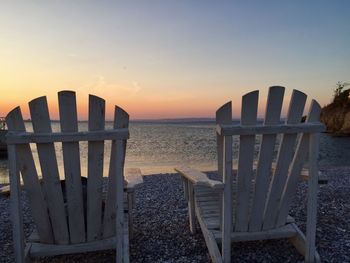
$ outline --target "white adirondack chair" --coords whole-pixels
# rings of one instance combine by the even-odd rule
[[[251,92],[242,97],[241,125],[232,125],[231,101],[223,106],[216,112],[218,155],[218,173],[221,180],[211,180],[205,174],[188,167],[181,167],[174,169],[181,174],[184,180],[185,192],[189,206],[190,229],[194,233],[194,220],[196,215],[202,231],[211,257],[213,262],[231,262],[231,242],[271,239],[289,238],[300,253],[305,256],[306,262],[317,262],[321,260],[315,248],[316,212],[318,181],[318,169],[317,164],[319,132],[323,131],[324,127],[319,121],[320,107],[317,102],[313,100],[305,123],[301,123],[306,97],[304,93],[294,90],[290,102],[286,121],[281,124],[280,116],[285,88],[276,86],[269,89],[266,112],[263,124],[257,124],[258,91]],[[292,199],[305,162],[308,162],[308,181],[307,224],[306,237],[288,214]],[[237,169],[233,169],[233,136],[237,136],[239,145],[237,161]],[[256,146],[256,135],[261,135],[260,147]],[[277,148],[278,152],[274,159],[274,152]],[[217,244],[221,242],[221,253]],[[282,134],[279,141],[277,134]],[[259,154],[255,156],[257,149]]]
[[[75,92],[70,91],[60,91],[58,95],[61,132],[52,132],[46,97],[40,97],[29,102],[34,133],[26,132],[20,108],[16,108],[7,115],[6,120],[9,130],[7,138],[9,157],[11,200],[11,217],[13,221],[13,233],[16,262],[23,262],[35,256],[45,256],[76,253],[116,248],[116,262],[129,262],[129,215],[128,211],[132,208],[133,192],[136,186],[142,183],[142,177],[138,169],[133,169],[124,176],[124,165],[126,145],[129,134],[128,128],[129,118],[128,114],[119,107],[115,107],[114,127],[110,130],[105,130],[105,101],[98,97],[89,95],[89,114],[88,131],[79,133],[78,128]],[[29,200],[31,212],[35,223],[35,231],[26,242],[23,232],[22,216],[20,200],[20,174]],[[82,185],[79,142],[88,140],[87,184],[84,189]],[[104,141],[111,140],[111,156],[109,164],[108,191],[103,191]],[[64,164],[65,184],[64,191],[60,181],[57,161],[54,143],[61,143]],[[36,144],[42,176],[41,180],[38,176],[38,168],[35,164],[30,144]]]

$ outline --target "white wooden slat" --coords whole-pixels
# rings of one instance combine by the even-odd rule
[[[68,218],[70,238],[70,242],[74,244],[84,242],[85,240],[85,224],[84,215],[83,196],[81,179],[79,142],[63,142],[62,146],[65,177],[65,185],[68,208]],[[78,123],[75,92],[67,91],[62,91],[58,93],[59,105],[60,120],[61,132],[78,132]]]
[[[253,232],[261,230],[263,222],[263,215],[265,206],[271,171],[271,165],[273,160],[274,148],[275,150],[276,135],[265,134],[262,138],[259,154],[258,160],[257,171],[254,195],[252,204],[252,208],[250,220],[249,225],[249,231]],[[282,107],[284,92],[284,87],[274,86],[275,87],[270,87],[268,96],[266,109],[264,121],[264,124],[271,125],[278,124],[280,121],[280,115]]]
[[[201,191],[196,191],[196,198],[199,200],[206,200],[208,198],[217,200],[221,200],[220,196],[220,192],[216,192],[212,191],[211,192],[207,191],[209,192]],[[197,189],[196,187],[195,189]]]
[[[213,200],[221,200],[219,193],[220,192],[200,192],[196,191],[196,196],[197,200],[201,201],[204,200],[202,201]]]
[[[279,204],[285,185],[287,177],[289,167],[291,160],[292,162],[295,141],[297,137],[297,134],[284,134],[279,148],[277,159],[276,169],[273,175],[272,180],[270,186],[268,200],[265,212],[263,227],[264,230],[273,228],[276,224],[278,212]],[[294,90],[293,91],[291,99],[286,120],[287,124],[293,124],[300,123],[302,116],[306,99],[306,95],[300,91]]]
[[[206,211],[214,211],[219,213],[220,211],[217,207],[222,203],[218,201],[217,202],[205,203],[200,204],[200,207],[204,209]]]
[[[125,253],[128,249],[127,245],[124,241],[123,235],[125,227],[127,227],[127,224],[124,219],[124,205],[123,207],[124,199],[123,195],[124,191],[124,168],[126,148],[126,140],[118,140],[111,142],[116,145],[116,158],[115,163],[110,164],[114,166],[115,172],[115,185],[116,183],[115,192],[115,212],[116,216],[115,220],[116,242],[116,261],[117,263],[121,262],[125,263],[129,261],[128,257],[125,257]],[[121,127],[128,127],[129,119],[129,115],[125,111],[118,107],[115,107],[115,123],[114,125],[116,128]]]
[[[304,162],[307,160],[307,156],[309,152],[309,134],[303,134],[300,140],[295,154],[292,162],[290,172],[286,183],[286,187],[283,193],[280,204],[279,213],[277,221],[277,226],[281,226],[281,225],[285,224],[288,213],[293,197],[295,193],[299,175],[302,171]],[[314,122],[319,120],[320,113],[321,109],[320,105],[316,101],[312,101],[309,112],[307,116],[306,122]]]
[[[278,211],[278,215],[277,219],[276,226],[280,226],[285,224],[288,213],[290,207],[290,203],[292,200],[295,193],[300,173],[307,156],[308,152],[309,134],[303,134],[298,143],[295,155],[291,164],[291,168],[288,175],[284,191],[283,191]]]
[[[222,201],[220,197],[220,193],[219,193],[216,195],[211,195],[207,194],[201,195],[197,192],[195,192],[196,196],[196,200],[197,200],[201,202],[205,202],[220,201],[220,202]]]
[[[211,217],[219,218],[219,210],[215,207],[208,208],[204,207],[203,207],[199,205],[200,209],[202,213],[202,215],[206,216]]]
[[[319,134],[310,134],[309,151],[310,155],[309,162],[309,171],[310,177],[308,183],[307,217],[306,228],[306,247],[305,262],[314,262],[315,260],[316,248],[315,244],[316,234],[317,210],[317,202],[318,180],[318,168],[317,161],[319,149]]]
[[[8,149],[9,167],[10,170],[9,175],[11,191],[10,198],[11,202],[10,203],[11,214],[13,233],[13,237],[15,257],[16,262],[20,263],[25,262],[24,247],[24,238],[25,238],[23,230],[23,219],[22,210],[20,202],[20,194],[21,190],[20,185],[20,178],[18,169],[17,165],[16,150],[14,145],[9,145]]]
[[[103,230],[103,235],[105,238],[111,236],[115,234],[115,229],[116,207],[116,200],[115,196],[117,195],[116,190],[116,179],[117,181],[116,175],[117,173],[115,164],[117,161],[118,157],[116,153],[118,148],[122,148],[125,153],[126,145],[126,141],[122,141],[118,140],[112,142],[111,151],[110,163],[108,179],[108,190],[105,211],[104,215]],[[122,109],[116,106],[115,111],[114,128],[128,128],[129,122],[129,115]],[[124,166],[124,160],[123,163]]]
[[[201,219],[206,221],[206,226],[208,229],[209,230],[218,230],[219,228],[219,223],[217,222],[212,221],[208,220],[207,220],[204,218]]]
[[[215,216],[203,214],[201,216],[203,221],[204,220],[205,220],[207,224],[207,228],[211,230],[220,230],[219,217],[218,215]]]
[[[232,123],[232,102],[230,101],[223,105],[216,111],[215,116],[215,121],[217,125],[228,125]],[[216,139],[217,155],[218,169],[219,181],[223,181],[225,176],[224,173],[224,164],[223,160],[224,152],[224,136],[220,135],[221,134],[216,133]],[[221,204],[220,209],[221,209],[220,218],[220,223],[222,220],[223,213],[222,211],[223,207]]]
[[[199,200],[197,197],[196,199],[200,206],[204,208],[213,210],[218,211],[220,211],[219,208],[217,208],[221,203],[222,200],[217,199]]]
[[[104,141],[88,141],[88,174],[87,197],[87,241],[93,241],[101,238],[102,210],[102,181],[103,175],[104,153]],[[105,129],[105,101],[97,96],[89,95],[89,120],[88,127],[89,131],[97,131]]]
[[[63,133],[59,132],[51,133],[43,133],[37,134],[28,132],[24,132],[14,133],[10,132],[6,135],[6,139],[8,144],[16,144],[39,143],[66,142],[91,141],[113,140],[120,139],[129,139],[129,133],[128,129],[118,129],[114,130],[92,131],[86,132],[82,131],[78,132],[67,132]]]
[[[115,179],[116,183],[115,192],[115,210],[116,218],[115,216],[116,246],[116,262],[125,262],[124,252],[126,248],[125,245],[123,235],[124,229],[127,224],[124,220],[124,197],[123,192],[124,194],[124,180],[123,171],[125,154],[125,150],[123,146],[123,141],[119,140],[118,141],[114,141],[116,145],[116,162],[111,164],[115,166]]]
[[[215,208],[214,207],[210,208],[203,207],[199,205],[198,204],[198,208],[201,212],[201,214],[203,217],[215,219],[219,222],[219,211]]]
[[[52,225],[55,243],[60,244],[69,244],[69,235],[65,212],[63,197],[61,188],[54,144],[50,143],[40,144],[40,142],[37,146],[38,153],[44,184],[45,193]],[[34,132],[38,133],[42,132],[51,133],[51,126],[46,98],[47,97],[39,97],[39,98],[32,100],[29,104]]]
[[[196,208],[197,212],[199,212],[201,217],[206,221],[206,226],[207,224],[208,229],[220,229],[220,211],[219,206],[220,208],[221,201],[218,200],[214,203],[208,206],[205,202],[198,201],[196,197],[197,202],[196,203]]]
[[[222,158],[222,176],[224,187],[222,198],[222,217],[220,218],[221,222],[222,237],[223,241],[222,248],[222,258],[223,262],[230,262],[231,254],[231,243],[230,234],[232,230],[232,136],[225,136],[223,140],[223,146],[221,150],[223,151]],[[216,115],[218,119],[223,120],[232,120],[232,112],[231,103],[226,104],[218,110]]]
[[[252,186],[253,172],[254,149],[255,143],[255,135],[240,135],[239,154],[238,161],[237,184],[237,200],[235,216],[235,223],[234,230],[238,232],[247,231],[248,229],[249,214],[250,202],[250,190]],[[241,121],[242,125],[255,125],[257,120],[258,96],[259,95],[258,91],[254,91],[243,96],[242,100]]]
[[[16,145],[17,162],[17,166],[22,176],[23,181],[29,201],[31,211],[41,242],[49,244],[53,242],[52,227],[49,219],[49,215],[47,210],[47,206],[44,198],[38,177],[30,147],[27,143],[22,145]],[[25,127],[22,115],[19,106],[13,110],[7,115],[6,120],[7,126],[9,131],[18,132],[25,131]]]
[[[230,101],[225,104],[219,108],[216,112],[216,125],[228,125],[232,123],[232,102]],[[223,177],[223,146],[224,136],[221,135],[217,133],[217,152],[218,172],[219,177],[222,181]],[[227,112],[227,114],[222,114],[223,112]]]
[[[222,200],[216,199],[200,200],[197,198],[196,199],[198,204],[202,207],[206,209],[214,210],[216,211],[220,211],[218,207],[221,203]]]

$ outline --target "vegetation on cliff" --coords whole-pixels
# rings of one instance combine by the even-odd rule
[[[321,112],[321,120],[326,126],[328,132],[340,136],[346,135],[350,135],[350,100],[349,96],[350,92],[350,89],[343,90],[346,86],[350,85],[350,83],[338,82],[334,91],[334,95],[332,103],[329,104],[324,107]]]

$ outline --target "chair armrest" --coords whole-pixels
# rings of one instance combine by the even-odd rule
[[[128,191],[132,191],[143,183],[143,179],[141,171],[139,168],[130,168],[126,169],[124,176],[125,187]]]
[[[181,166],[175,169],[179,174],[188,180],[195,186],[206,186],[210,187],[214,189],[223,189],[225,184],[220,181],[209,179],[207,175],[197,170],[185,166]]]

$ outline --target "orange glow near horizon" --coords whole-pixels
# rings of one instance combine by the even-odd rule
[[[201,104],[201,102],[191,101],[185,101],[169,100],[165,101],[149,100],[148,101],[142,100],[120,99],[116,101],[112,99],[108,99],[108,97],[99,96],[106,100],[106,120],[113,120],[114,110],[114,106],[119,106],[129,113],[131,119],[156,119],[179,118],[189,118],[193,117],[198,118],[203,118],[214,117],[216,108],[213,102],[206,105]],[[33,99],[38,98],[36,97],[29,96],[28,101],[24,96],[19,98],[11,98],[14,100],[9,100],[0,104],[0,116],[5,116],[13,109],[18,106],[20,106],[24,119],[30,119],[30,116],[28,103]],[[79,120],[88,120],[88,94],[84,94],[83,96],[78,96],[82,94],[77,93],[77,108]],[[55,99],[53,96],[47,96],[50,115],[51,119],[59,119],[59,112],[57,98],[57,94]]]
[[[178,98],[174,97],[170,98],[152,97],[145,98],[135,96],[135,97],[124,98],[105,92],[106,97],[103,97],[103,92],[95,92],[95,95],[105,99],[106,103],[106,120],[113,120],[114,116],[114,108],[116,104],[130,114],[130,120],[145,119],[165,119],[188,118],[215,118],[215,114],[216,110],[231,99],[233,110],[233,118],[239,118],[241,103],[241,96],[233,98],[209,100],[203,100],[192,98]],[[10,96],[6,103],[1,104],[0,112],[1,116],[6,116],[8,112],[18,106],[20,106],[25,120],[30,118],[28,103],[33,99],[41,96],[29,95],[24,92],[21,96]],[[78,120],[88,120],[88,92],[76,91],[77,102]],[[59,119],[58,99],[57,92],[48,92],[47,99],[49,107],[50,116],[53,121]],[[264,114],[268,88],[260,92],[258,112],[258,117],[262,118]],[[284,117],[288,109],[288,103],[290,99],[290,95],[286,94],[281,116]],[[305,108],[307,111],[308,103]]]

